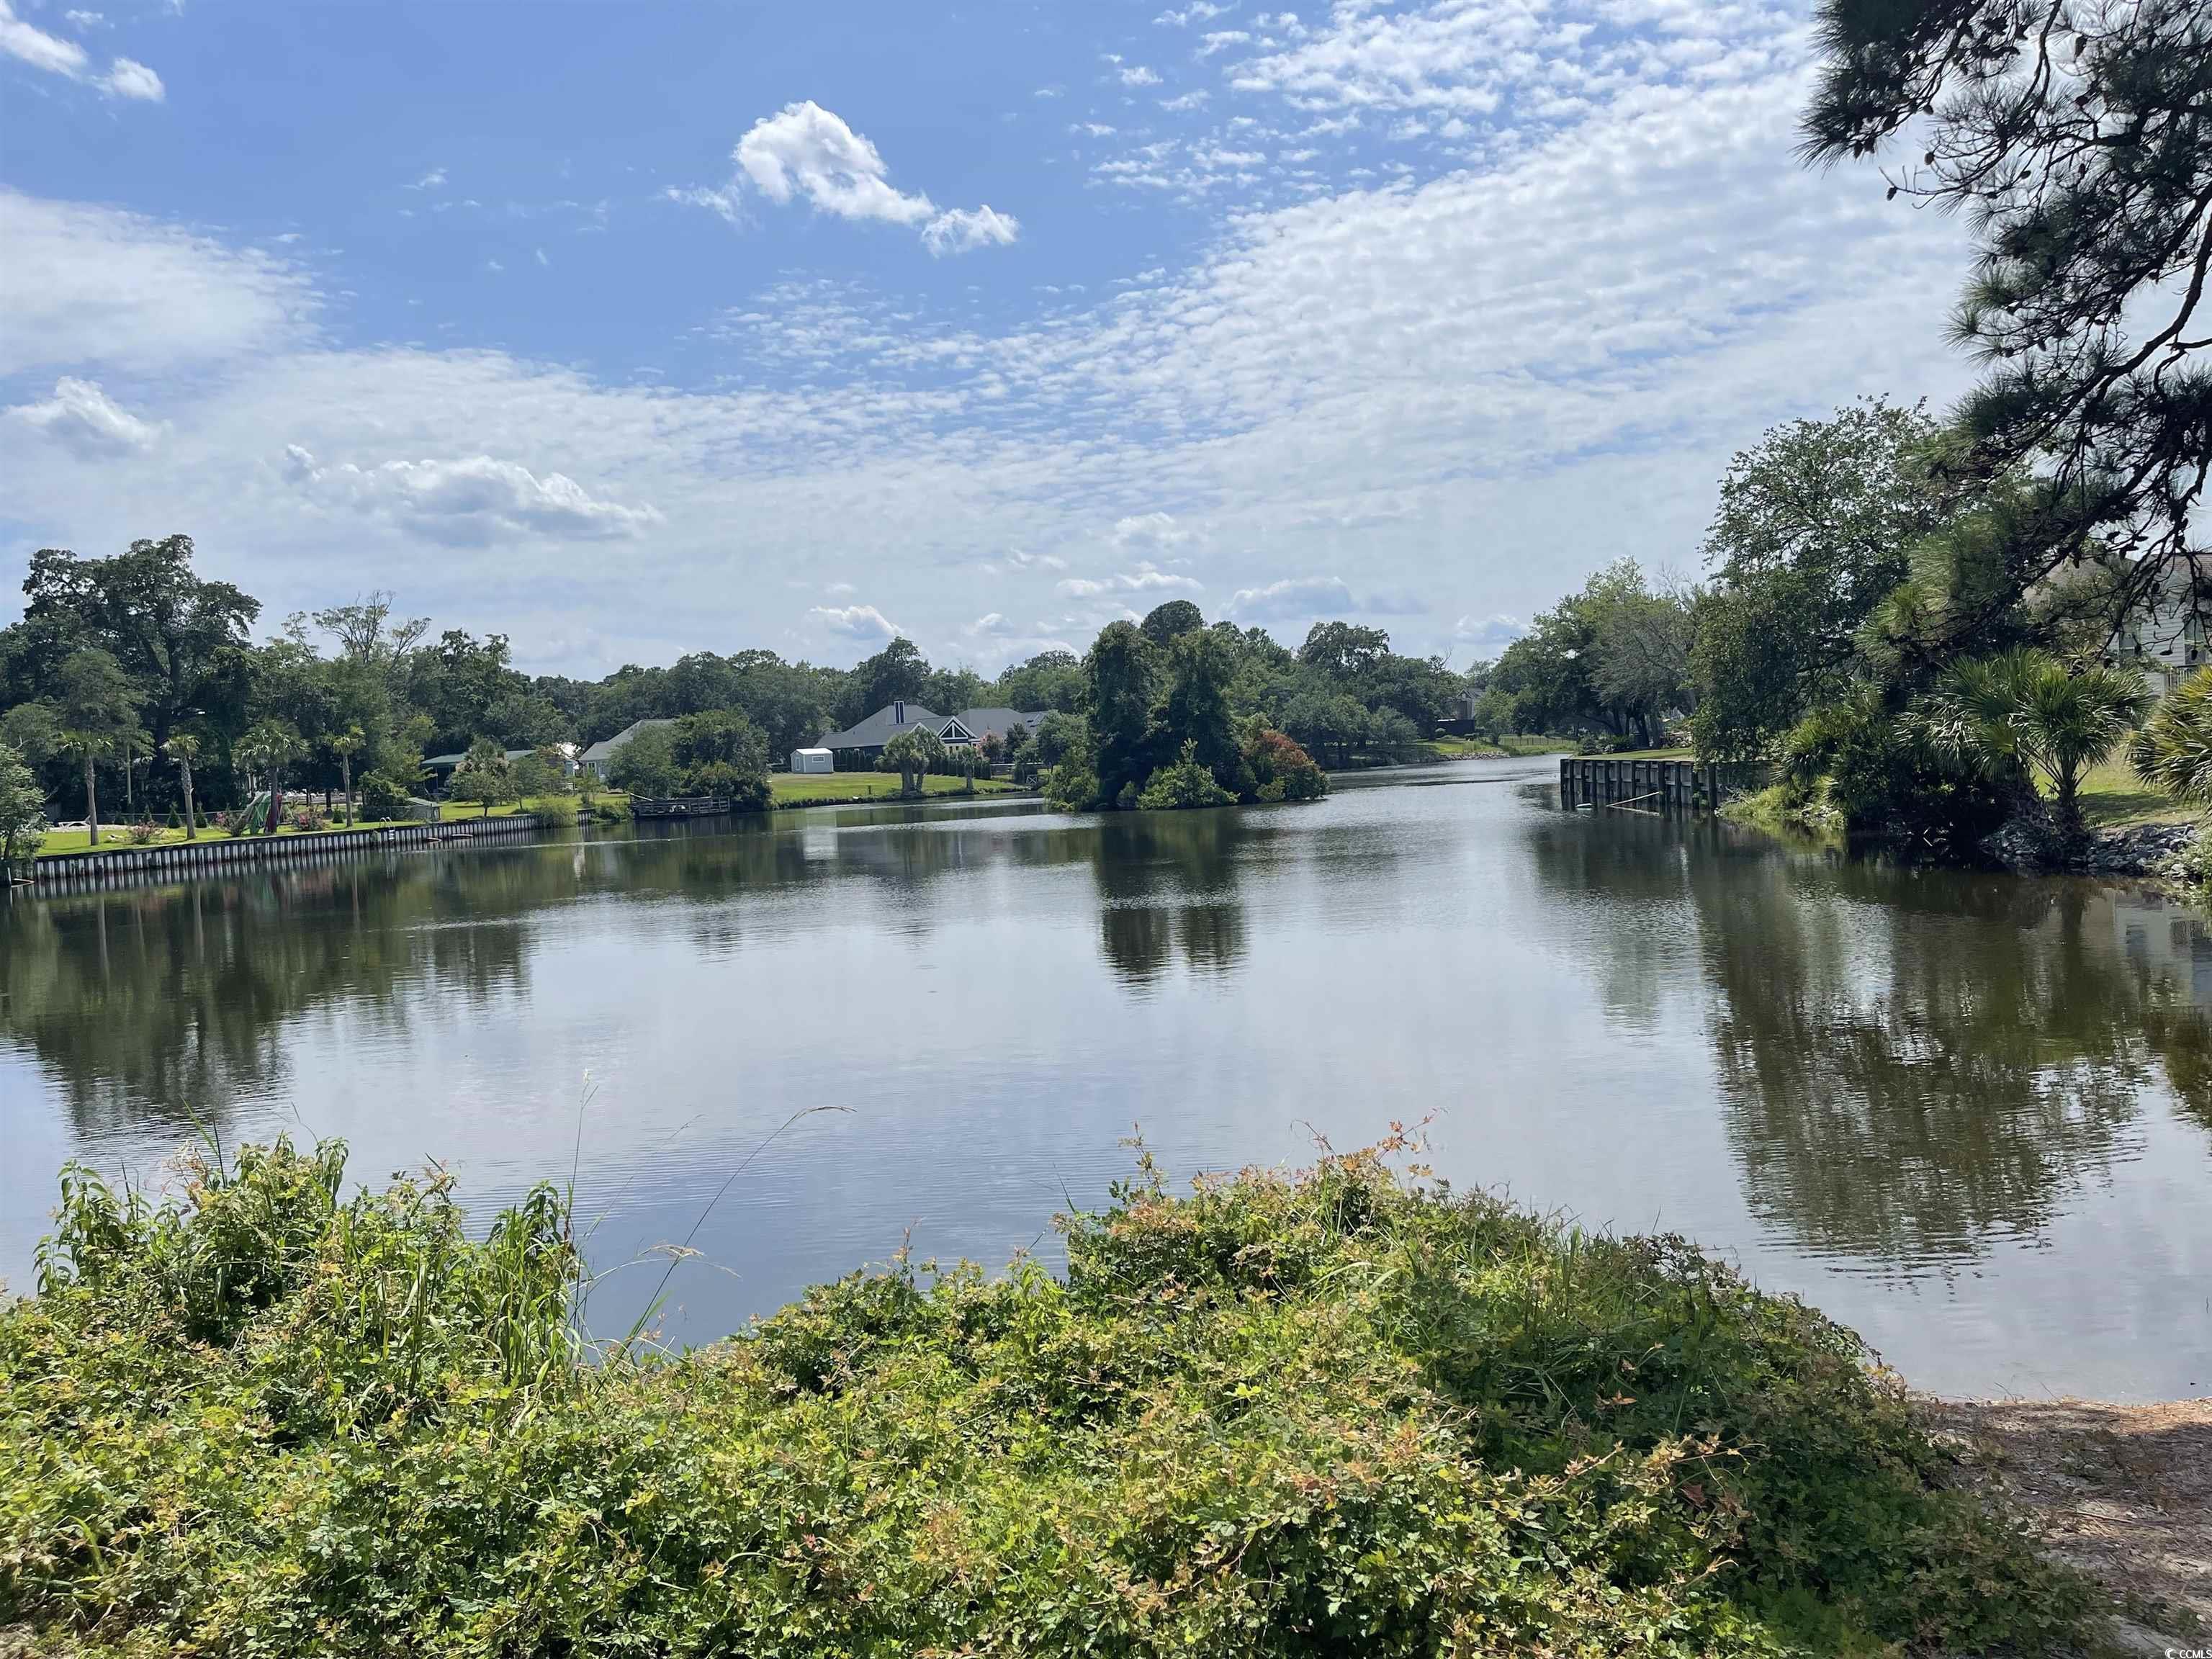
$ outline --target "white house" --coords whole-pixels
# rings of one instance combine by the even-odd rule
[[[816,747],[794,749],[791,753],[789,769],[792,773],[832,773],[835,769],[835,756],[830,749]]]

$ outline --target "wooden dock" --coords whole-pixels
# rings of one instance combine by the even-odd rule
[[[1763,768],[1738,764],[1703,763],[1684,759],[1617,759],[1602,757],[1562,757],[1560,762],[1560,805],[1566,810],[1601,808],[1684,814],[1713,811],[1731,797],[1764,783]]]

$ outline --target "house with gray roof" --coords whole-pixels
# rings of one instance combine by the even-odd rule
[[[850,729],[822,738],[819,746],[829,749],[851,764],[856,757],[872,759],[900,732],[926,726],[950,746],[973,745],[993,735],[1006,738],[1017,726],[1033,731],[1044,714],[1006,708],[976,708],[952,714],[941,714],[916,703],[896,701],[874,712]]]
[[[672,719],[649,719],[635,721],[620,732],[586,748],[578,758],[578,767],[600,782],[605,782],[613,761],[638,734],[648,729],[673,726],[677,722]]]

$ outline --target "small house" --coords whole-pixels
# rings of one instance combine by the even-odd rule
[[[794,774],[826,774],[835,771],[835,756],[830,749],[819,747],[807,747],[794,750],[791,752],[789,769]]]

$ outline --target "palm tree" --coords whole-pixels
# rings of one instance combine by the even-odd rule
[[[1940,749],[1993,776],[2025,775],[2049,785],[2059,831],[2069,842],[2083,833],[2078,794],[2081,774],[2112,753],[2142,717],[2151,701],[2139,673],[2100,664],[2075,669],[2042,651],[2021,647],[1994,657],[1961,661],[1950,668],[1929,699],[1926,713],[1929,733]]]
[[[355,822],[354,795],[350,769],[352,757],[366,745],[366,736],[358,724],[349,726],[343,732],[328,739],[328,746],[339,757],[345,806],[345,822],[349,826]]]
[[[96,787],[96,763],[112,753],[117,740],[112,734],[86,726],[65,726],[60,735],[60,744],[64,752],[81,760],[87,805],[88,847],[98,848],[100,833]]]
[[[947,749],[939,734],[925,726],[915,726],[900,732],[885,744],[878,759],[878,769],[900,773],[902,795],[918,795],[922,793],[925,775],[932,767],[943,764],[947,757]]]
[[[297,732],[282,721],[265,720],[256,723],[238,742],[234,751],[253,771],[262,774],[270,798],[264,834],[276,834],[281,799],[279,792],[283,769],[302,752],[304,745]]]
[[[184,803],[185,831],[187,841],[197,839],[197,819],[192,763],[201,747],[199,740],[189,733],[173,734],[164,745],[165,752],[179,765]]]
[[[2212,667],[2191,674],[2164,699],[2129,745],[2129,761],[2138,776],[2154,787],[2202,810],[2212,810]]]
[[[75,653],[62,666],[61,747],[82,762],[86,796],[89,847],[100,844],[95,766],[136,732],[139,699],[115,657],[96,647]]]

